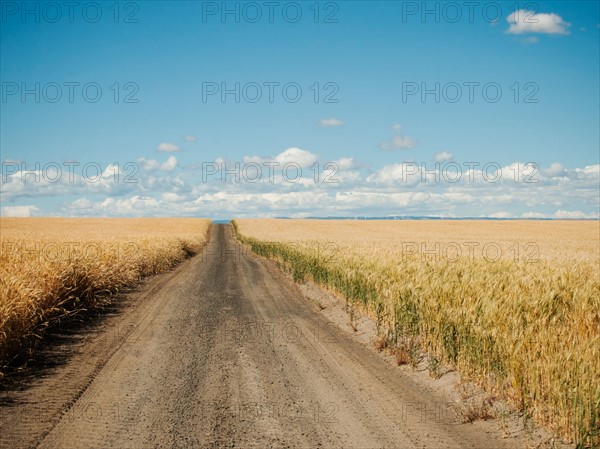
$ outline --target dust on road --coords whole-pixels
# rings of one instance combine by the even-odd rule
[[[495,427],[464,424],[452,406],[415,382],[323,316],[285,275],[267,262],[248,252],[234,240],[230,225],[213,225],[210,240],[203,252],[179,266],[175,271],[151,279],[130,299],[125,311],[106,320],[100,329],[79,343],[70,343],[69,362],[46,371],[22,388],[10,388],[0,392],[0,447],[78,448],[219,447],[429,448],[514,447],[515,441],[506,440]],[[114,328],[122,330],[115,339]]]

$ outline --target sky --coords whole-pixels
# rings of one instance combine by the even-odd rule
[[[416,2],[409,1],[265,2],[138,1],[134,2],[1,2],[0,63],[1,92],[0,143],[2,169],[0,208],[2,216],[192,216],[226,219],[238,217],[417,216],[516,218],[600,218],[600,9],[598,1],[540,2]]]

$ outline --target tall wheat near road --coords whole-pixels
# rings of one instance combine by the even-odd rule
[[[462,423],[431,391],[415,383],[371,349],[328,321],[313,303],[304,298],[296,286],[271,263],[251,254],[234,240],[230,225],[213,225],[209,242],[203,251],[171,272],[152,278],[127,299],[122,311],[109,316],[85,333],[53,348],[66,361],[39,368],[41,373],[17,388],[14,384],[0,392],[0,447],[80,448],[313,447],[334,448],[506,448],[520,445],[515,439],[507,439],[490,423]]]

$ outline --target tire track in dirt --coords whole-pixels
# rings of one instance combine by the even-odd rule
[[[170,273],[151,280],[135,296],[137,301],[118,316],[111,317],[90,341],[76,345],[71,360],[22,389],[2,392],[0,415],[3,431],[0,440],[1,447],[79,448],[214,447],[321,447],[331,448],[404,447],[502,448],[515,447],[515,440],[508,441],[492,426],[475,426],[458,422],[453,415],[438,412],[443,400],[432,391],[412,381],[366,346],[339,329],[302,296],[297,286],[271,263],[251,254],[234,240],[230,225],[214,225],[209,241],[203,252]],[[116,344],[105,336],[114,326],[133,326]],[[35,406],[36,402],[53,405],[40,413]],[[20,404],[23,413],[11,414],[11,404]],[[88,365],[96,369],[77,370]]]

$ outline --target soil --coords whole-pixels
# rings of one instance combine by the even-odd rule
[[[163,448],[225,447],[370,448],[521,448],[529,444],[523,434],[503,430],[496,419],[466,423],[447,389],[457,379],[450,373],[437,380],[418,372],[412,373],[376,351],[371,341],[374,330],[367,317],[361,317],[350,327],[342,305],[313,285],[297,285],[273,263],[252,254],[235,240],[230,225],[212,225],[209,242],[201,253],[187,260],[172,271],[147,279],[138,289],[121,299],[118,307],[87,325],[62,333],[43,349],[23,372],[11,375],[0,391],[0,448]]]

